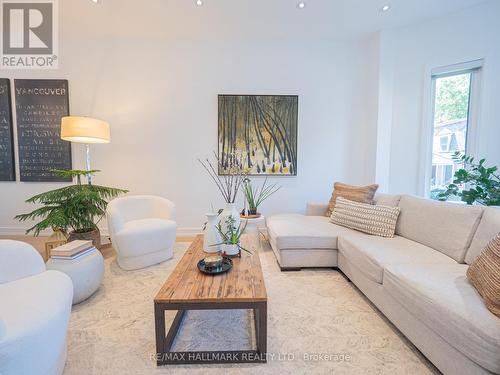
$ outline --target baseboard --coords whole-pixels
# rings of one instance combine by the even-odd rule
[[[26,232],[29,227],[0,227],[0,236],[8,236],[10,235],[15,236],[22,235],[26,235]],[[197,235],[202,233],[201,228],[191,227],[181,227],[177,229],[177,236],[184,237],[193,237]],[[109,237],[109,233],[107,228],[100,228],[101,236],[105,238]],[[39,233],[42,236],[47,236],[51,235],[52,231],[50,230],[45,230]]]
[[[202,234],[202,228],[196,227],[179,227],[181,228],[177,228],[177,235],[180,236],[195,236],[199,234]]]

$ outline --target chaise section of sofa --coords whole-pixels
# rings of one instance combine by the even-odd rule
[[[342,236],[357,237],[366,235],[356,231],[331,223],[326,215],[328,204],[316,203],[307,203],[306,215],[298,214],[281,214],[268,217],[266,223],[270,243],[281,269],[285,271],[311,267],[322,267],[335,268],[338,264],[338,238]],[[375,203],[390,206],[397,206],[401,197],[397,195],[379,194],[375,197]]]
[[[355,231],[330,223],[327,217],[323,216],[308,216],[296,214],[285,214],[283,215],[275,215],[268,218],[266,223],[271,246],[276,256],[278,262],[282,270],[299,270],[304,267],[336,267],[338,263],[337,260],[338,237],[343,234],[350,233],[355,236]]]
[[[382,238],[358,232],[332,224],[325,215],[327,205],[317,204],[308,204],[307,215],[288,214],[269,217],[267,222],[270,242],[278,262],[283,270],[311,267],[338,267],[417,347],[430,360],[445,374],[483,374],[500,373],[500,320],[487,309],[478,293],[467,280],[466,273],[468,266],[480,253],[484,247],[500,230],[500,209],[438,202],[411,196],[396,196],[380,194],[376,198],[376,204],[400,207],[401,211],[395,238]]]

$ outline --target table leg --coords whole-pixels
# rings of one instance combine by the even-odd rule
[[[160,366],[161,362],[159,358],[159,355],[165,353],[165,311],[164,307],[160,304],[155,303],[154,307],[155,311],[155,326],[156,342],[157,364]]]
[[[256,330],[257,352],[261,357],[265,359],[267,351],[267,302],[262,302],[264,303],[259,303],[258,307],[254,310],[255,326]]]
[[[171,351],[172,346],[180,326],[185,315],[185,310],[178,310],[178,311],[172,323],[165,340],[165,351],[167,352]]]

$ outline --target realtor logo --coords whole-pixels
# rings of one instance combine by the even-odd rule
[[[58,55],[57,0],[0,0],[1,8],[1,28],[2,32],[0,64],[2,68],[9,69],[54,69],[58,67]]]

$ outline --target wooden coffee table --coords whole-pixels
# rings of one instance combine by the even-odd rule
[[[226,273],[214,276],[202,274],[197,268],[198,261],[209,255],[203,251],[203,235],[196,238],[156,296],[154,300],[157,361],[157,365],[173,364],[230,363],[266,362],[267,342],[267,295],[258,253],[249,254],[244,251],[241,258],[233,258],[233,268]],[[211,310],[214,309],[253,309],[256,338],[256,350],[171,352],[172,345],[187,310]],[[168,310],[178,310],[167,334],[165,324],[165,313]]]

